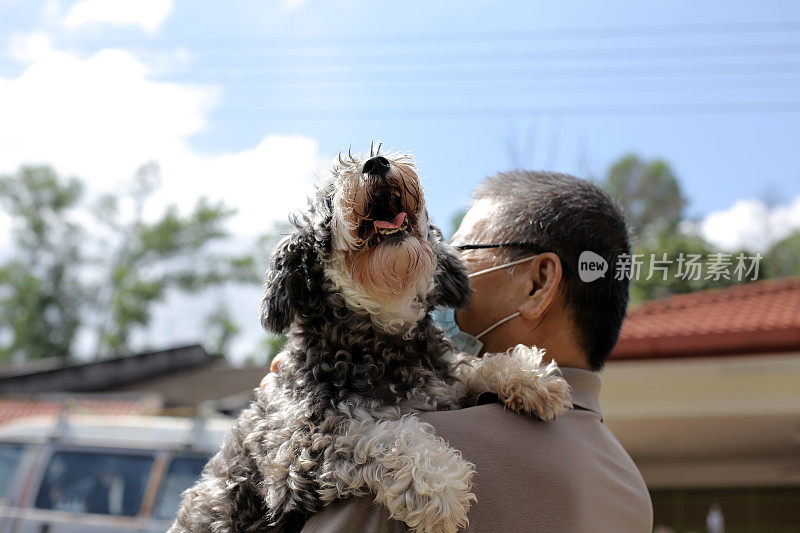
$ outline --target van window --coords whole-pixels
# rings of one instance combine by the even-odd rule
[[[123,516],[133,516],[138,512],[153,461],[151,456],[85,452],[59,451],[51,455],[36,501],[36,508],[71,512]]]
[[[205,456],[187,456],[183,457],[177,457],[172,460],[163,481],[154,514],[157,519],[171,520],[175,517],[180,501],[181,493],[192,485],[199,477],[201,472],[209,457]]]
[[[0,498],[5,497],[11,480],[15,470],[18,461],[24,449],[24,445],[13,443],[0,443]]]

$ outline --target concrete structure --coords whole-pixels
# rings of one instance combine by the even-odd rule
[[[203,405],[206,410],[213,410],[232,415],[248,404],[266,369],[262,367],[237,368],[220,359],[211,357],[199,344],[84,363],[71,363],[60,360],[45,360],[0,369],[0,424],[23,416],[55,414],[68,407],[71,411],[100,414],[151,414],[194,415]]]
[[[46,392],[105,391],[133,382],[149,379],[155,376],[169,374],[210,364],[213,360],[200,345],[193,345],[127,356],[123,356],[82,363],[53,360],[35,362],[32,369],[29,365],[7,367],[0,372],[0,394],[25,394]],[[42,369],[43,363],[50,366]]]
[[[800,531],[800,277],[759,282],[725,289],[700,292],[647,302],[630,312],[619,343],[603,374],[601,401],[606,422],[636,461],[653,495],[656,522],[676,531],[704,531],[707,514],[712,503],[720,504],[726,519],[727,531]]]

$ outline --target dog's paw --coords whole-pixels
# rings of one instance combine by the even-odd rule
[[[503,363],[503,369],[498,374],[497,390],[500,400],[508,407],[518,412],[529,413],[544,421],[550,420],[572,407],[570,387],[564,378],[559,375],[557,364],[553,361],[545,366],[541,362],[545,351],[530,347],[519,344],[507,353],[508,358]]]
[[[471,503],[477,498],[464,486],[451,486],[449,487],[442,487],[435,493],[421,495],[417,494],[410,500],[414,508],[414,512],[408,516],[405,521],[416,533],[455,533],[460,529],[466,527],[469,522],[467,516]]]
[[[428,433],[425,437],[425,445],[415,450],[413,454],[396,456],[396,460],[405,464],[399,468],[392,468],[384,477],[377,492],[379,501],[388,507],[392,517],[403,521],[416,533],[455,533],[469,524],[467,516],[471,503],[477,499],[471,491],[472,481],[475,472],[474,465],[463,459],[459,452],[455,451],[440,439]]]
[[[462,473],[443,472],[439,480],[428,482],[417,483],[404,494],[406,516],[402,517],[403,521],[417,533],[455,533],[460,529],[466,527],[469,522],[467,516],[471,503],[476,499],[474,494],[470,492],[470,488],[472,473],[472,465],[462,460],[463,465],[458,466]]]

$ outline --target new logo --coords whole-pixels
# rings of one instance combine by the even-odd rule
[[[591,251],[582,251],[579,257],[578,266],[579,278],[584,282],[588,283],[605,276],[608,269],[608,263],[603,257]]]

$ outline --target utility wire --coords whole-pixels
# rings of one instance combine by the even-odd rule
[[[800,113],[800,101],[787,101],[785,102],[727,102],[640,104],[530,106],[484,106],[466,107],[396,108],[392,109],[364,108],[342,109],[320,108],[316,109],[306,108],[271,110],[255,108],[222,110],[226,116],[215,120],[223,121],[228,120],[241,121],[232,115],[240,114],[252,119],[281,121],[288,120],[332,120],[371,119],[390,120],[448,119],[525,116],[530,117],[611,117],[674,115],[718,115]]]
[[[260,46],[272,45],[297,48],[362,46],[366,43],[373,47],[391,46],[400,43],[404,45],[426,43],[451,43],[527,41],[566,39],[623,39],[633,37],[698,36],[796,32],[800,31],[800,20],[786,21],[744,21],[697,23],[676,23],[649,25],[625,26],[616,25],[580,27],[544,28],[518,30],[514,29],[387,33],[373,34],[326,34],[253,37],[214,36],[210,37],[178,36],[150,39],[153,43],[175,42],[198,45],[205,43],[214,48],[219,48],[221,39],[228,43],[254,43]],[[71,43],[92,42],[98,39],[83,38],[70,40]],[[121,43],[143,41],[138,39],[115,41]]]
[[[523,84],[523,89],[529,94],[546,95],[550,94],[617,93],[639,92],[644,93],[767,89],[790,89],[800,87],[800,73],[794,79],[789,72],[786,76],[770,77],[762,75],[736,79],[700,76],[680,78],[655,78],[651,77],[620,79],[579,79],[569,80],[553,79],[505,78],[486,80],[460,80],[458,84],[441,84],[432,91],[429,83],[408,83],[398,84],[397,89],[404,94],[450,95],[469,94],[464,92],[464,83],[487,82],[496,93],[505,90],[520,90],[513,86]],[[227,89],[257,89],[290,87],[296,85],[309,85],[324,90],[346,84],[342,83],[302,83],[240,82],[233,81],[224,83]],[[396,94],[392,86],[381,88],[381,94]],[[352,98],[362,99],[363,95],[359,93]],[[280,95],[295,97],[293,93],[289,95]]]
[[[332,59],[336,65],[347,66],[346,60],[373,61],[382,64],[402,65],[401,61],[418,66],[420,61],[434,65],[453,63],[473,63],[478,60],[501,62],[528,60],[560,61],[565,60],[627,60],[665,58],[704,57],[708,58],[738,56],[760,56],[800,54],[800,43],[790,42],[786,43],[729,44],[705,44],[674,46],[636,46],[592,48],[520,50],[493,49],[421,50],[410,49],[410,45],[398,46],[397,50],[385,51],[357,49],[344,55],[332,49],[321,49],[316,53],[287,54],[279,50],[267,49],[253,50],[256,54],[244,56],[246,50],[236,48],[222,49],[200,56],[201,59],[240,58],[268,60],[279,59],[318,59],[323,62],[314,64],[303,61],[303,67],[330,66]],[[132,50],[144,56],[150,54],[148,50]],[[163,51],[152,52],[161,57]]]
[[[264,81],[265,86],[279,85],[310,84],[315,86],[326,85],[385,85],[433,83],[474,82],[491,82],[500,79],[520,79],[533,80],[590,78],[597,79],[615,78],[666,77],[723,75],[744,76],[769,73],[800,75],[800,61],[788,62],[730,63],[667,65],[617,65],[574,67],[501,66],[487,69],[472,67],[463,67],[446,70],[439,68],[394,69],[390,66],[377,65],[370,68],[369,74],[353,78],[353,72],[332,67],[327,72],[309,71],[299,68],[248,68],[206,69],[195,72],[208,75],[242,76],[250,74],[287,76]],[[324,74],[335,74],[338,70],[348,75],[346,79],[325,78]],[[175,75],[192,73],[187,71],[171,70],[168,74]],[[307,79],[294,79],[288,76],[295,76]],[[424,77],[433,75],[439,77]],[[321,75],[321,79],[314,78]]]

